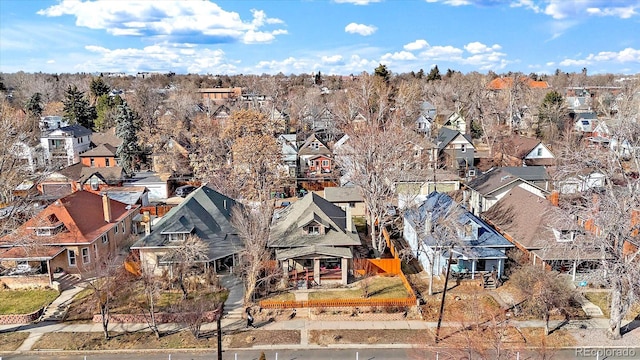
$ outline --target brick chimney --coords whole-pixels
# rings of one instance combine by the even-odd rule
[[[106,193],[102,195],[102,199],[104,218],[105,222],[110,223],[112,220],[112,215],[111,210],[110,201]]]

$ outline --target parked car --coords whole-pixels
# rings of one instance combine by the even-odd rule
[[[185,186],[181,186],[176,189],[175,194],[176,196],[185,197],[198,188],[196,186],[188,185],[183,185]]]

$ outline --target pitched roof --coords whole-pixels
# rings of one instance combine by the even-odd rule
[[[512,88],[514,80],[512,77],[497,77],[490,82],[486,87],[492,90],[502,90]],[[524,78],[519,76],[518,80],[526,84],[529,88],[534,89],[545,89],[549,88],[549,84],[545,81],[537,81],[532,79],[528,77]]]
[[[103,201],[101,196],[87,191],[79,191],[59,199],[26,222],[12,233],[0,239],[0,244],[9,245],[24,242],[25,239],[44,245],[71,244],[90,243],[107,231],[133,211],[135,211],[136,206],[130,206],[109,198],[112,222],[105,222],[103,208]],[[49,236],[35,236],[33,229],[45,226],[53,226],[59,222],[64,225],[65,231]]]
[[[436,139],[437,145],[439,150],[443,150],[450,143],[460,135],[472,145],[472,140],[466,134],[462,134],[458,131],[446,127],[442,127],[439,131]]]
[[[417,224],[423,224],[429,219],[431,224],[437,224],[443,219],[455,219],[456,226],[462,229],[465,225],[470,224],[477,228],[477,237],[457,240],[452,244],[454,253],[463,255],[469,258],[506,258],[506,255],[500,250],[508,247],[512,247],[512,244],[494,229],[482,220],[471,213],[455,201],[447,194],[434,191],[429,194],[416,210],[410,210],[405,213],[404,218],[405,222],[409,222],[416,230],[421,231],[420,237],[421,241],[427,246],[443,246],[442,240],[434,237],[431,231],[423,227],[422,230],[418,230]]]
[[[83,157],[114,157],[116,152],[116,148],[109,144],[100,144],[100,145],[81,154],[80,155],[81,159]]]
[[[520,159],[524,159],[537,145],[542,142],[538,139],[534,138],[530,138],[518,135],[514,135],[505,140],[503,144],[504,146],[503,151],[511,156],[514,156]]]
[[[503,167],[495,168],[479,176],[465,185],[483,195],[489,194],[516,181],[525,181],[527,182],[548,180],[548,176],[546,170],[543,166],[529,166],[525,167]]]
[[[97,146],[107,144],[115,148],[121,145],[123,140],[116,136],[115,131],[115,126],[109,129],[102,132],[93,133],[91,137],[92,143]]]
[[[571,222],[566,214],[559,208],[554,206],[547,200],[518,187],[511,190],[493,206],[487,211],[482,214],[483,218],[496,227],[503,233],[508,235],[516,243],[528,250],[538,249],[567,248],[566,244],[558,243],[554,234],[552,228],[563,229],[575,229],[576,225]]]
[[[326,144],[316,137],[316,134],[311,134],[306,140],[299,148],[298,155],[316,155],[318,154],[331,155],[332,153]],[[317,150],[311,149],[310,144],[317,141],[325,147],[321,147]]]
[[[170,248],[180,246],[180,242],[170,242],[164,234],[180,232],[185,233],[191,233],[197,236],[209,246],[208,260],[213,260],[222,258],[237,253],[242,249],[243,245],[231,223],[231,212],[234,206],[241,206],[236,201],[221,194],[210,187],[202,186],[187,196],[183,202],[173,208],[152,227],[150,234],[137,241],[131,249],[152,248]]]
[[[351,229],[346,229],[346,214],[344,210],[311,191],[302,198],[274,215],[274,221],[271,226],[268,247],[277,248],[302,247],[315,245],[330,246],[353,246],[361,244],[360,240],[353,224]],[[326,227],[325,234],[314,235],[305,233],[301,227],[307,224],[310,217],[316,219]]]
[[[36,261],[43,261],[52,259],[65,250],[65,248],[60,246],[48,246],[18,246],[12,247],[3,252],[4,249],[0,248],[0,260],[4,260],[19,261],[23,260]]]
[[[332,203],[355,202],[363,202],[364,200],[362,195],[358,188],[354,186],[348,186],[344,187],[324,187],[324,198],[328,201]]]

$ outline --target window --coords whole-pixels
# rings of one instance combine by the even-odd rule
[[[537,151],[537,156],[542,156],[542,148],[538,148]]]
[[[114,233],[117,234],[118,232],[118,224],[116,224],[116,226],[114,228]]]
[[[466,144],[461,144],[460,151],[462,152],[466,152]]]
[[[74,250],[68,250],[67,252],[68,256],[68,260],[69,266],[76,266],[76,254]]]
[[[319,150],[319,144],[318,142],[314,142],[310,144],[310,148],[315,150]]]
[[[123,221],[121,224],[121,231],[124,235],[126,229],[125,224]]]
[[[95,162],[94,158],[90,158],[90,166],[93,167],[95,166]]]
[[[90,263],[90,257],[89,248],[87,247],[81,249],[82,260],[83,264],[87,264]]]
[[[329,160],[322,160],[322,166],[324,167],[328,167],[329,165]]]
[[[350,208],[355,208],[356,206],[355,202],[350,202],[349,205]]]
[[[309,226],[308,229],[308,234],[312,235],[316,235],[320,234],[319,227],[320,226]]]
[[[105,165],[106,167],[110,167],[110,160],[111,159],[107,158],[105,160]]]
[[[102,235],[101,238],[102,243],[104,244],[108,243],[108,237],[106,233]]]

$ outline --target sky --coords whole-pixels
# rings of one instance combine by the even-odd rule
[[[371,72],[382,63],[393,73],[428,71],[436,64],[442,73],[448,69],[466,72],[493,72],[553,73],[557,69],[567,72],[578,72],[587,67],[588,73],[640,74],[640,0],[260,0],[180,0],[0,0],[0,72],[90,73],[119,72],[134,74],[140,71],[211,74],[292,74],[315,73],[343,75]]]

